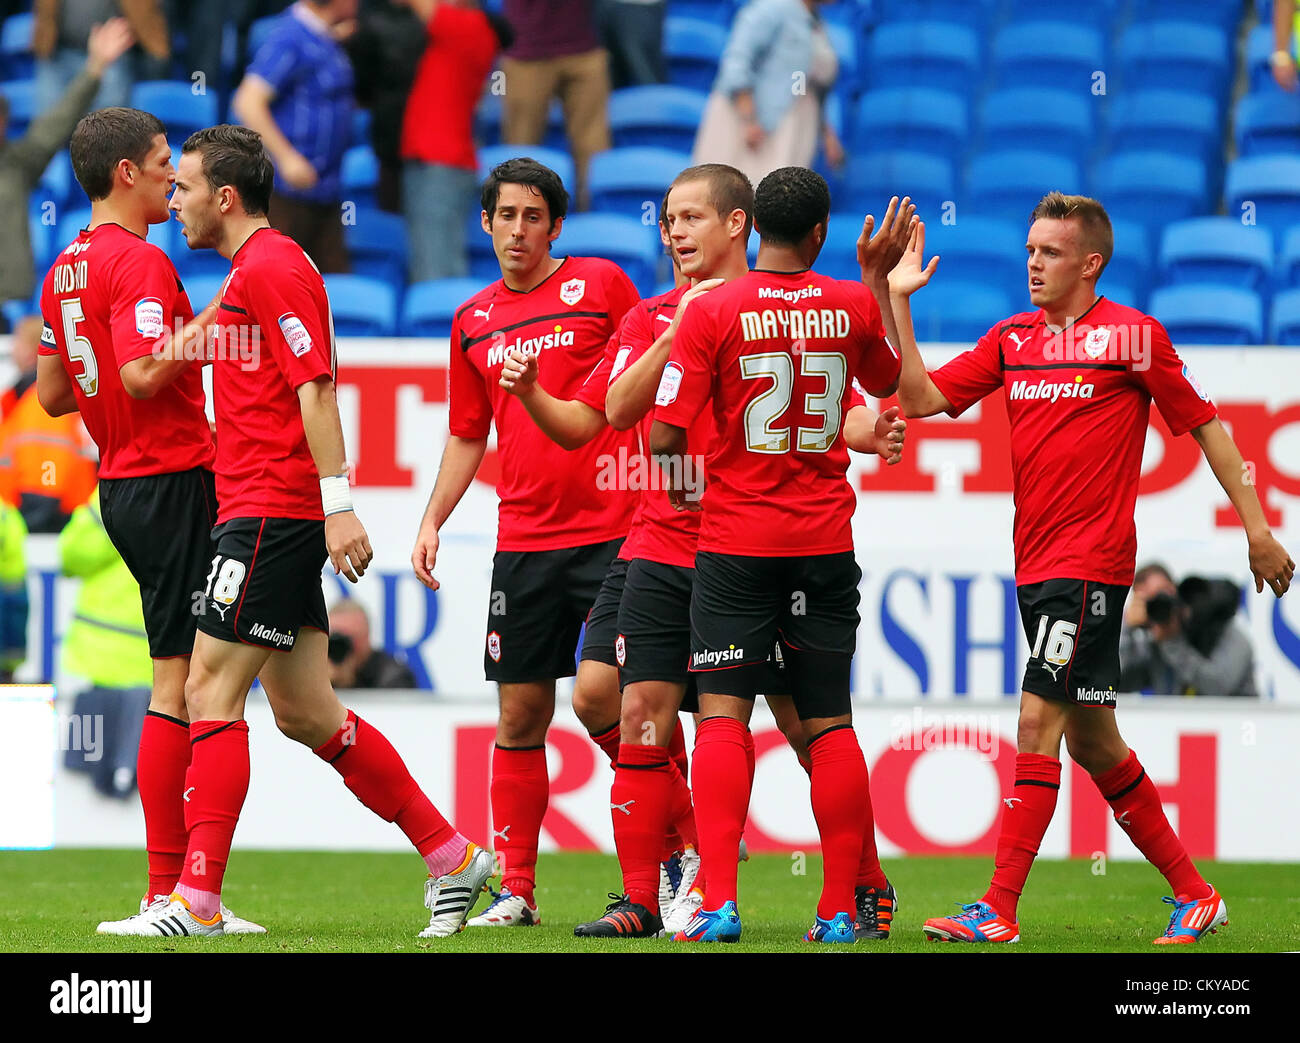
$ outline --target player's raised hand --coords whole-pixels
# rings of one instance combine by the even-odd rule
[[[337,574],[341,573],[351,582],[356,583],[365,572],[374,555],[366,531],[353,511],[348,510],[330,515],[325,520],[325,535],[328,553]]]
[[[521,397],[531,392],[536,383],[538,375],[538,367],[537,356],[515,349],[505,360],[499,382],[500,386],[509,393]]]
[[[928,263],[924,263],[925,227],[923,221],[917,221],[911,232],[907,248],[898,263],[888,275],[889,293],[907,297],[927,284],[937,268],[939,256],[935,254]]]
[[[1261,593],[1266,583],[1277,597],[1281,597],[1289,588],[1295,569],[1295,563],[1281,544],[1269,532],[1249,541],[1249,563],[1256,582],[1257,593]]]
[[[432,590],[439,590],[440,584],[433,575],[440,541],[438,531],[430,525],[422,524],[411,558],[412,565],[417,578],[427,587]]]
[[[908,197],[892,197],[878,229],[873,215],[868,214],[857,242],[857,255],[864,285],[885,281],[906,250],[915,220],[915,207]]]
[[[726,280],[718,278],[713,278],[701,281],[690,288],[683,296],[679,302],[670,327],[675,333],[690,303],[699,297],[724,284]]]
[[[894,405],[883,411],[878,415],[875,426],[875,435],[877,442],[877,453],[884,461],[886,465],[894,465],[901,462],[907,424],[901,413],[900,406]]]

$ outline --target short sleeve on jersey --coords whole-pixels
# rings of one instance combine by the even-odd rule
[[[587,377],[575,395],[575,400],[603,413],[605,408],[608,387],[613,378],[616,362],[620,370],[626,363],[627,349],[620,347],[623,339],[623,330],[632,314],[630,311],[617,331],[610,337],[601,360]]]
[[[142,247],[130,250],[127,263],[114,263],[112,270],[113,286],[111,296],[109,320],[114,354],[119,367],[151,354],[161,340],[173,328],[178,302],[183,292],[176,271],[168,257],[160,249]],[[192,317],[187,308],[181,319],[186,320]]]
[[[60,352],[55,337],[54,331],[49,319],[45,318],[37,351],[38,355],[51,356],[59,356]]]
[[[630,278],[616,265],[611,264],[612,274],[606,288],[606,301],[610,320],[617,326],[625,315],[634,310],[640,300],[640,296]]]
[[[866,348],[861,354],[856,377],[867,388],[885,389],[897,381],[901,368],[900,356],[888,340],[879,307],[873,297],[864,288],[859,302],[859,311],[866,339]]]
[[[1003,385],[1002,362],[999,341],[1001,327],[994,327],[983,336],[973,348],[956,357],[939,369],[930,373],[931,379],[950,404],[948,416],[957,417],[977,402]]]
[[[1133,365],[1133,374],[1151,396],[1174,436],[1179,436],[1213,419],[1217,414],[1217,408],[1173,347],[1166,331],[1158,321],[1150,319],[1150,355],[1147,366]]]
[[[490,432],[493,414],[492,403],[484,384],[483,377],[472,365],[463,344],[464,337],[457,314],[451,329],[448,385],[449,425],[450,434],[456,437],[475,439],[487,438]]]
[[[304,256],[301,264],[295,264],[285,271],[252,273],[241,283],[251,320],[256,322],[276,362],[293,389],[317,379],[334,377],[333,348],[329,330],[323,327],[321,316],[327,312],[323,299],[325,293],[321,279]]]
[[[711,398],[714,379],[714,352],[717,346],[716,319],[705,301],[695,301],[682,317],[656,396],[654,419],[684,429],[688,428]]]

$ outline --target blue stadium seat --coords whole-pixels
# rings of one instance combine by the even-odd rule
[[[981,135],[985,148],[991,150],[1007,147],[1061,152],[1076,156],[1087,156],[1095,146],[1095,99],[1088,93],[1047,88],[1015,87],[991,92],[982,102],[980,108]]]
[[[89,225],[91,218],[91,210],[89,206],[74,209],[66,208],[59,212],[54,234],[54,251],[59,251],[76,239],[81,230]]]
[[[1132,23],[1121,35],[1116,50],[1121,80],[1127,90],[1148,88],[1200,90],[1221,99],[1226,91],[1233,63],[1232,40],[1228,32],[1214,26],[1190,21],[1157,20]]]
[[[838,65],[835,89],[847,96],[854,96],[862,87],[862,72],[859,59],[858,36],[853,29],[841,23],[823,19],[828,37],[836,54]]]
[[[358,208],[354,216],[355,223],[344,225],[344,236],[348,254],[350,271],[355,274],[385,281],[399,294],[406,285],[408,244],[405,220],[400,216],[370,208]]]
[[[395,291],[386,282],[350,274],[325,274],[324,280],[330,303],[335,333],[340,336],[393,336],[396,332],[397,307]]]
[[[1205,160],[1221,154],[1223,131],[1219,117],[1219,106],[1215,97],[1198,91],[1145,89],[1120,92],[1111,99],[1109,149],[1114,152],[1130,150],[1153,149]]]
[[[368,145],[351,146],[344,154],[341,169],[341,182],[344,202],[353,202],[358,208],[375,206],[376,194],[379,175],[379,163],[374,150]]]
[[[974,30],[982,30],[988,27],[997,13],[999,0],[875,0],[874,6],[880,25],[921,21],[951,24]]]
[[[1251,92],[1267,92],[1279,90],[1271,72],[1270,57],[1273,50],[1273,32],[1270,20],[1263,20],[1248,34],[1245,55],[1245,63]]]
[[[478,153],[479,173],[480,179],[485,179],[494,167],[509,159],[524,157],[532,158],[553,170],[559,176],[570,196],[571,202],[576,179],[574,162],[568,154],[540,145],[497,145],[480,149]]]
[[[966,149],[970,133],[969,110],[964,96],[947,91],[922,88],[882,88],[867,91],[858,102],[850,143],[853,149],[905,150],[958,159]]]
[[[1132,6],[1135,19],[1172,19],[1192,21],[1217,27],[1225,32],[1234,33],[1243,15],[1244,0],[1197,0],[1193,3],[1186,0],[1134,0]]]
[[[643,295],[650,295],[657,282],[657,269],[662,250],[656,225],[645,225],[637,218],[608,213],[575,214],[565,221],[560,236],[552,245],[553,256],[594,256],[608,258],[621,267]]]
[[[46,168],[33,194],[43,200],[50,200],[59,207],[71,202],[82,193],[73,172],[68,151],[66,149],[55,154]]]
[[[861,271],[857,261],[856,242],[862,230],[865,215],[856,213],[831,213],[828,220],[827,237],[815,265],[816,272],[835,279],[861,281]]]
[[[911,308],[916,336],[921,341],[973,344],[993,326],[1015,312],[1017,305],[1003,292],[980,283],[942,282],[938,279],[911,298]]]
[[[592,156],[590,163],[588,186],[592,210],[620,214],[642,220],[648,213],[652,226],[656,221],[663,195],[677,174],[692,163],[689,153],[650,148],[610,149]]]
[[[706,91],[710,89],[717,74],[717,68],[728,38],[728,29],[715,21],[677,16],[670,13],[664,20],[663,49],[668,68],[669,82],[676,85]]]
[[[1101,277],[1103,287],[1115,283],[1132,289],[1140,297],[1144,294],[1148,284],[1152,262],[1149,235],[1144,225],[1123,220],[1112,219],[1113,253]],[[1107,292],[1102,288],[1100,292]]]
[[[1290,93],[1275,89],[1243,97],[1237,107],[1235,117],[1235,135],[1239,156],[1275,154],[1300,155],[1300,93]]]
[[[172,258],[180,250],[190,251],[184,240],[179,224],[170,214],[169,219],[164,222],[150,225],[147,232],[147,241],[158,247]],[[228,271],[229,261],[223,258],[224,265]],[[205,250],[205,253],[215,253],[215,251]]]
[[[1150,295],[1149,313],[1163,324],[1175,346],[1199,344],[1257,344],[1263,341],[1263,308],[1259,295],[1242,289],[1208,284],[1186,284],[1155,289]]]
[[[0,90],[8,104],[9,114],[6,138],[11,141],[21,137],[36,114],[36,94],[35,81],[31,79],[0,83]]]
[[[489,91],[482,96],[475,110],[474,123],[476,138],[484,147],[501,145],[503,96]],[[541,145],[552,150],[567,151],[568,145],[564,124],[562,106],[558,100],[552,100],[548,110],[547,124]]]
[[[1098,286],[1098,293],[1117,304],[1128,307],[1144,310],[1144,304],[1142,295],[1135,287],[1114,281],[1107,278],[1105,286]]]
[[[1202,161],[1185,156],[1155,151],[1135,151],[1110,156],[1097,166],[1094,194],[1113,218],[1141,223],[1149,229],[1155,229],[1171,222],[1206,212],[1208,200],[1206,164]]]
[[[469,260],[469,276],[486,284],[501,278],[500,266],[495,254],[491,237],[483,231],[481,224],[481,212],[470,211],[466,216],[465,238]]]
[[[4,19],[3,26],[0,30],[0,69],[5,80],[18,80],[30,78],[34,73],[34,55],[32,49],[32,41],[34,26],[34,16],[30,11],[11,15]]]
[[[1300,287],[1300,227],[1293,227],[1286,230],[1283,236],[1277,265],[1275,270],[1278,286]]]
[[[872,85],[884,87],[933,87],[937,84],[944,84],[973,93],[978,86],[982,65],[982,54],[976,32],[964,25],[941,22],[913,21],[880,24],[868,40],[866,67]]]
[[[372,121],[372,115],[370,109],[358,108],[354,109],[352,121],[351,138],[350,144],[354,146],[359,145],[371,144],[370,137],[370,129]]]
[[[1113,26],[1124,5],[1124,0],[1088,0],[1088,2],[1069,6],[1068,12],[1070,21],[1106,32]],[[1003,13],[1008,24],[1042,20],[1044,15],[1044,4],[1039,0],[1008,0]]]
[[[38,293],[43,279],[53,261],[54,251],[66,245],[61,243],[56,248],[53,237],[54,228],[43,221],[39,211],[33,213],[29,208],[29,236],[31,241],[34,266]]]
[[[1300,156],[1257,156],[1238,159],[1229,164],[1226,178],[1225,199],[1229,216],[1238,217],[1243,216],[1252,217],[1256,223],[1276,230],[1300,224]]]
[[[1006,150],[980,155],[970,165],[967,178],[967,199],[966,214],[987,218],[1000,218],[1025,224],[1036,203],[1049,191],[1078,192],[1083,184],[1079,165],[1074,160],[1055,153],[1018,150]]]
[[[1273,239],[1268,229],[1243,225],[1240,220],[1229,217],[1204,217],[1174,223],[1166,227],[1161,243],[1160,264],[1164,281],[1169,284],[1210,283],[1233,286],[1258,292],[1266,287],[1273,272]]]
[[[946,224],[939,220],[927,222],[925,250],[926,259],[935,254],[940,255],[939,274],[935,280],[985,284],[1006,291],[1013,302],[1024,298],[1027,292],[1027,275],[1025,246],[1027,225],[1022,222],[967,216],[959,207],[955,223]]]
[[[852,209],[882,217],[892,195],[909,195],[915,203],[920,217],[928,222],[941,220],[947,206],[955,205],[957,185],[952,162],[945,158],[908,151],[858,152],[850,156],[847,175],[848,198],[835,201],[835,208],[842,211]]]
[[[691,152],[708,97],[705,92],[669,85],[651,85],[626,88],[613,92],[609,98],[608,117],[615,148],[640,147],[668,148],[687,153]]]
[[[182,281],[192,308],[197,313],[209,304],[221,289],[226,277],[218,274],[201,274],[189,276]]]
[[[1293,346],[1300,345],[1300,289],[1291,289],[1279,293],[1274,299],[1271,310],[1270,337],[1273,342],[1280,345]]]
[[[668,14],[675,17],[687,17],[701,19],[728,25],[738,4],[737,0],[668,0]]]
[[[486,281],[470,278],[453,278],[416,283],[408,286],[402,310],[401,331],[402,336],[425,337],[449,337],[455,314],[464,303],[487,285]]]
[[[1036,20],[1009,24],[997,33],[993,41],[992,64],[995,81],[1002,87],[1022,86],[1051,87],[1081,92],[1091,89],[1095,72],[1105,69],[1104,36],[1098,29],[1065,21]]]
[[[217,98],[215,92],[194,95],[188,82],[158,80],[137,82],[131,90],[131,106],[152,113],[166,125],[169,138],[179,145],[194,131],[219,123]]]

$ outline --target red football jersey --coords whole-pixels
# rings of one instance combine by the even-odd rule
[[[1008,411],[1016,509],[1014,531],[1017,584],[1027,584],[1052,579],[1077,579],[1125,586],[1133,581],[1136,551],[1134,509],[1152,398],[1176,437],[1216,417],[1217,409],[1175,352],[1161,323],[1137,310],[1102,298],[1063,332],[1048,329],[1043,310],[1017,314],[993,327],[974,347],[930,375],[949,402],[954,418],[997,388],[1004,391]]]
[[[193,311],[174,267],[164,252],[118,224],[103,224],[82,233],[60,254],[44,281],[40,303],[45,325],[39,351],[45,355],[59,355],[72,382],[81,417],[100,451],[99,477],[111,479],[167,474],[213,465],[214,452],[207,418],[200,363],[186,368],[177,379],[149,399],[133,399],[122,386],[119,371],[124,364],[149,355],[164,335],[193,318]]]
[[[609,427],[584,447],[567,452],[540,432],[520,401],[498,385],[504,360],[515,348],[538,357],[540,385],[555,398],[571,401],[599,362],[622,317],[638,299],[634,286],[618,266],[600,258],[567,257],[550,277],[527,293],[511,290],[500,279],[463,304],[452,322],[449,374],[449,425],[452,436],[485,439],[495,420],[500,461],[498,551],[536,551],[577,547],[624,537],[638,495],[622,480],[620,460],[630,460],[641,452],[637,431],[618,432]]]
[[[213,380],[217,438],[216,484],[220,522],[242,517],[275,517],[308,520],[323,520],[318,472],[306,440],[297,389],[307,382],[336,374],[333,324],[323,280],[316,267],[294,240],[269,227],[256,230],[235,254],[220,299]]]
[[[845,475],[850,460],[841,424],[853,401],[852,381],[856,378],[869,390],[891,386],[900,372],[900,358],[886,339],[878,305],[862,285],[838,281],[810,271],[787,273],[754,271],[695,300],[684,315],[657,396],[655,419],[688,430],[712,398],[713,439],[706,450],[706,481],[698,550],[744,555],[807,556],[852,551],[851,521],[857,498]]]

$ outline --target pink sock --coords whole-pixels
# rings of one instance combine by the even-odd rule
[[[467,861],[469,841],[457,832],[455,836],[424,856],[424,860],[430,872],[435,878],[448,875],[463,867]]]

